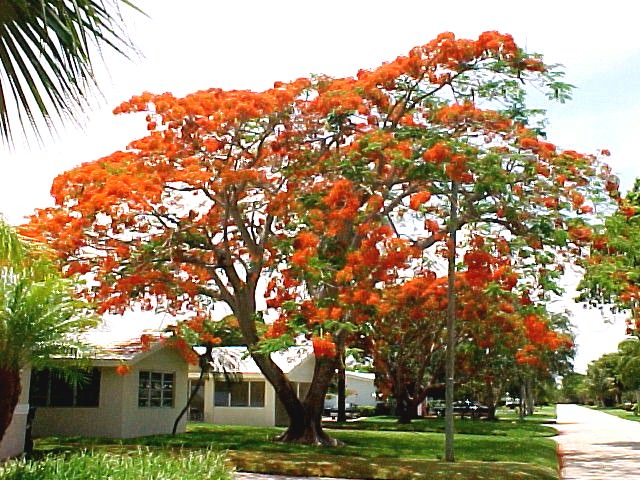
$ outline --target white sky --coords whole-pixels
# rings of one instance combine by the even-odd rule
[[[169,91],[177,95],[212,87],[261,90],[270,87],[276,79],[285,81],[317,72],[335,76],[354,75],[359,68],[374,67],[409,51],[412,46],[426,43],[442,31],[452,31],[459,37],[472,38],[489,29],[509,33],[528,51],[543,53],[548,62],[565,64],[568,82],[577,86],[572,103],[549,106],[548,139],[562,147],[589,153],[604,147],[612,151],[611,164],[627,189],[640,171],[634,164],[637,148],[634,144],[640,116],[640,41],[637,34],[637,17],[626,0],[610,0],[605,3],[580,0],[539,0],[535,2],[458,0],[454,2],[414,1],[339,0],[308,1],[221,0],[138,0],[138,4],[151,18],[124,11],[131,37],[144,56],[131,62],[106,52],[105,65],[96,71],[104,96],[90,113],[84,129],[63,127],[56,138],[45,138],[43,146],[19,144],[12,152],[1,146],[0,211],[10,223],[17,224],[34,209],[50,205],[49,188],[55,175],[80,163],[104,156],[145,134],[145,122],[137,116],[113,116],[110,111],[121,102],[146,90],[156,93]],[[574,322],[578,329],[579,354],[576,365],[582,371],[588,361],[614,349],[623,334],[623,326],[603,324],[598,311],[578,310]]]

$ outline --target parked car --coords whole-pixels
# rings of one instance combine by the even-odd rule
[[[466,416],[475,419],[485,417],[487,417],[489,412],[489,408],[477,402],[466,400],[462,401],[454,402],[453,409],[454,415],[459,415],[463,418]],[[446,408],[444,404],[439,404],[430,406],[431,413],[432,412],[439,417],[444,417]]]

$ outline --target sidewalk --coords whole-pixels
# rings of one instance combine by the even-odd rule
[[[323,477],[294,477],[275,475],[270,475],[254,473],[236,472],[234,477],[238,480],[346,480],[348,479],[343,479]]]
[[[554,439],[558,442],[563,461],[562,480],[589,480],[593,479],[604,480],[640,480],[640,422],[629,421],[601,412],[575,405],[557,405],[557,428],[560,434]]]

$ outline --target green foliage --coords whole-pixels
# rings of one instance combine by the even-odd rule
[[[586,403],[589,395],[589,387],[586,375],[573,372],[569,372],[564,375],[562,380],[561,395],[563,401],[582,404]]]
[[[221,454],[207,450],[192,452],[181,452],[177,455],[153,453],[147,449],[141,449],[125,454],[117,454],[106,452],[81,452],[57,456],[49,456],[37,461],[15,460],[0,465],[0,478],[7,480],[101,480],[107,479],[112,480],[200,480],[204,478],[212,480],[231,480],[233,476],[224,465],[224,460]]]
[[[629,326],[629,333],[633,333],[640,326],[637,322],[640,300],[637,293],[640,282],[640,179],[637,179],[633,188],[624,199],[620,200],[618,210],[608,216],[600,231],[591,255],[592,259],[586,266],[585,274],[578,287],[580,294],[577,300],[587,302],[593,307],[610,303],[614,312],[626,310],[630,313]]]
[[[74,281],[62,277],[38,248],[21,242],[17,235],[10,228],[0,222],[3,229],[3,236],[11,238],[2,245],[13,245],[13,251],[20,254],[10,253],[14,260],[6,263],[0,262],[0,367],[17,371],[29,362],[36,368],[47,366],[51,357],[57,355],[68,355],[72,351],[80,353],[84,349],[79,335],[97,322],[90,312],[90,305],[74,297]]]

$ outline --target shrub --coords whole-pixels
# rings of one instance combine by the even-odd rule
[[[359,406],[355,408],[357,409],[356,410],[359,415],[359,416],[363,416],[367,417],[375,415],[376,407],[372,406]]]
[[[85,451],[64,456],[48,456],[38,461],[13,460],[0,465],[0,479],[5,480],[200,480],[205,478],[209,480],[232,480],[232,474],[224,465],[224,456],[212,451],[181,451],[174,454],[166,453],[153,453],[148,450],[119,453],[97,453]]]

